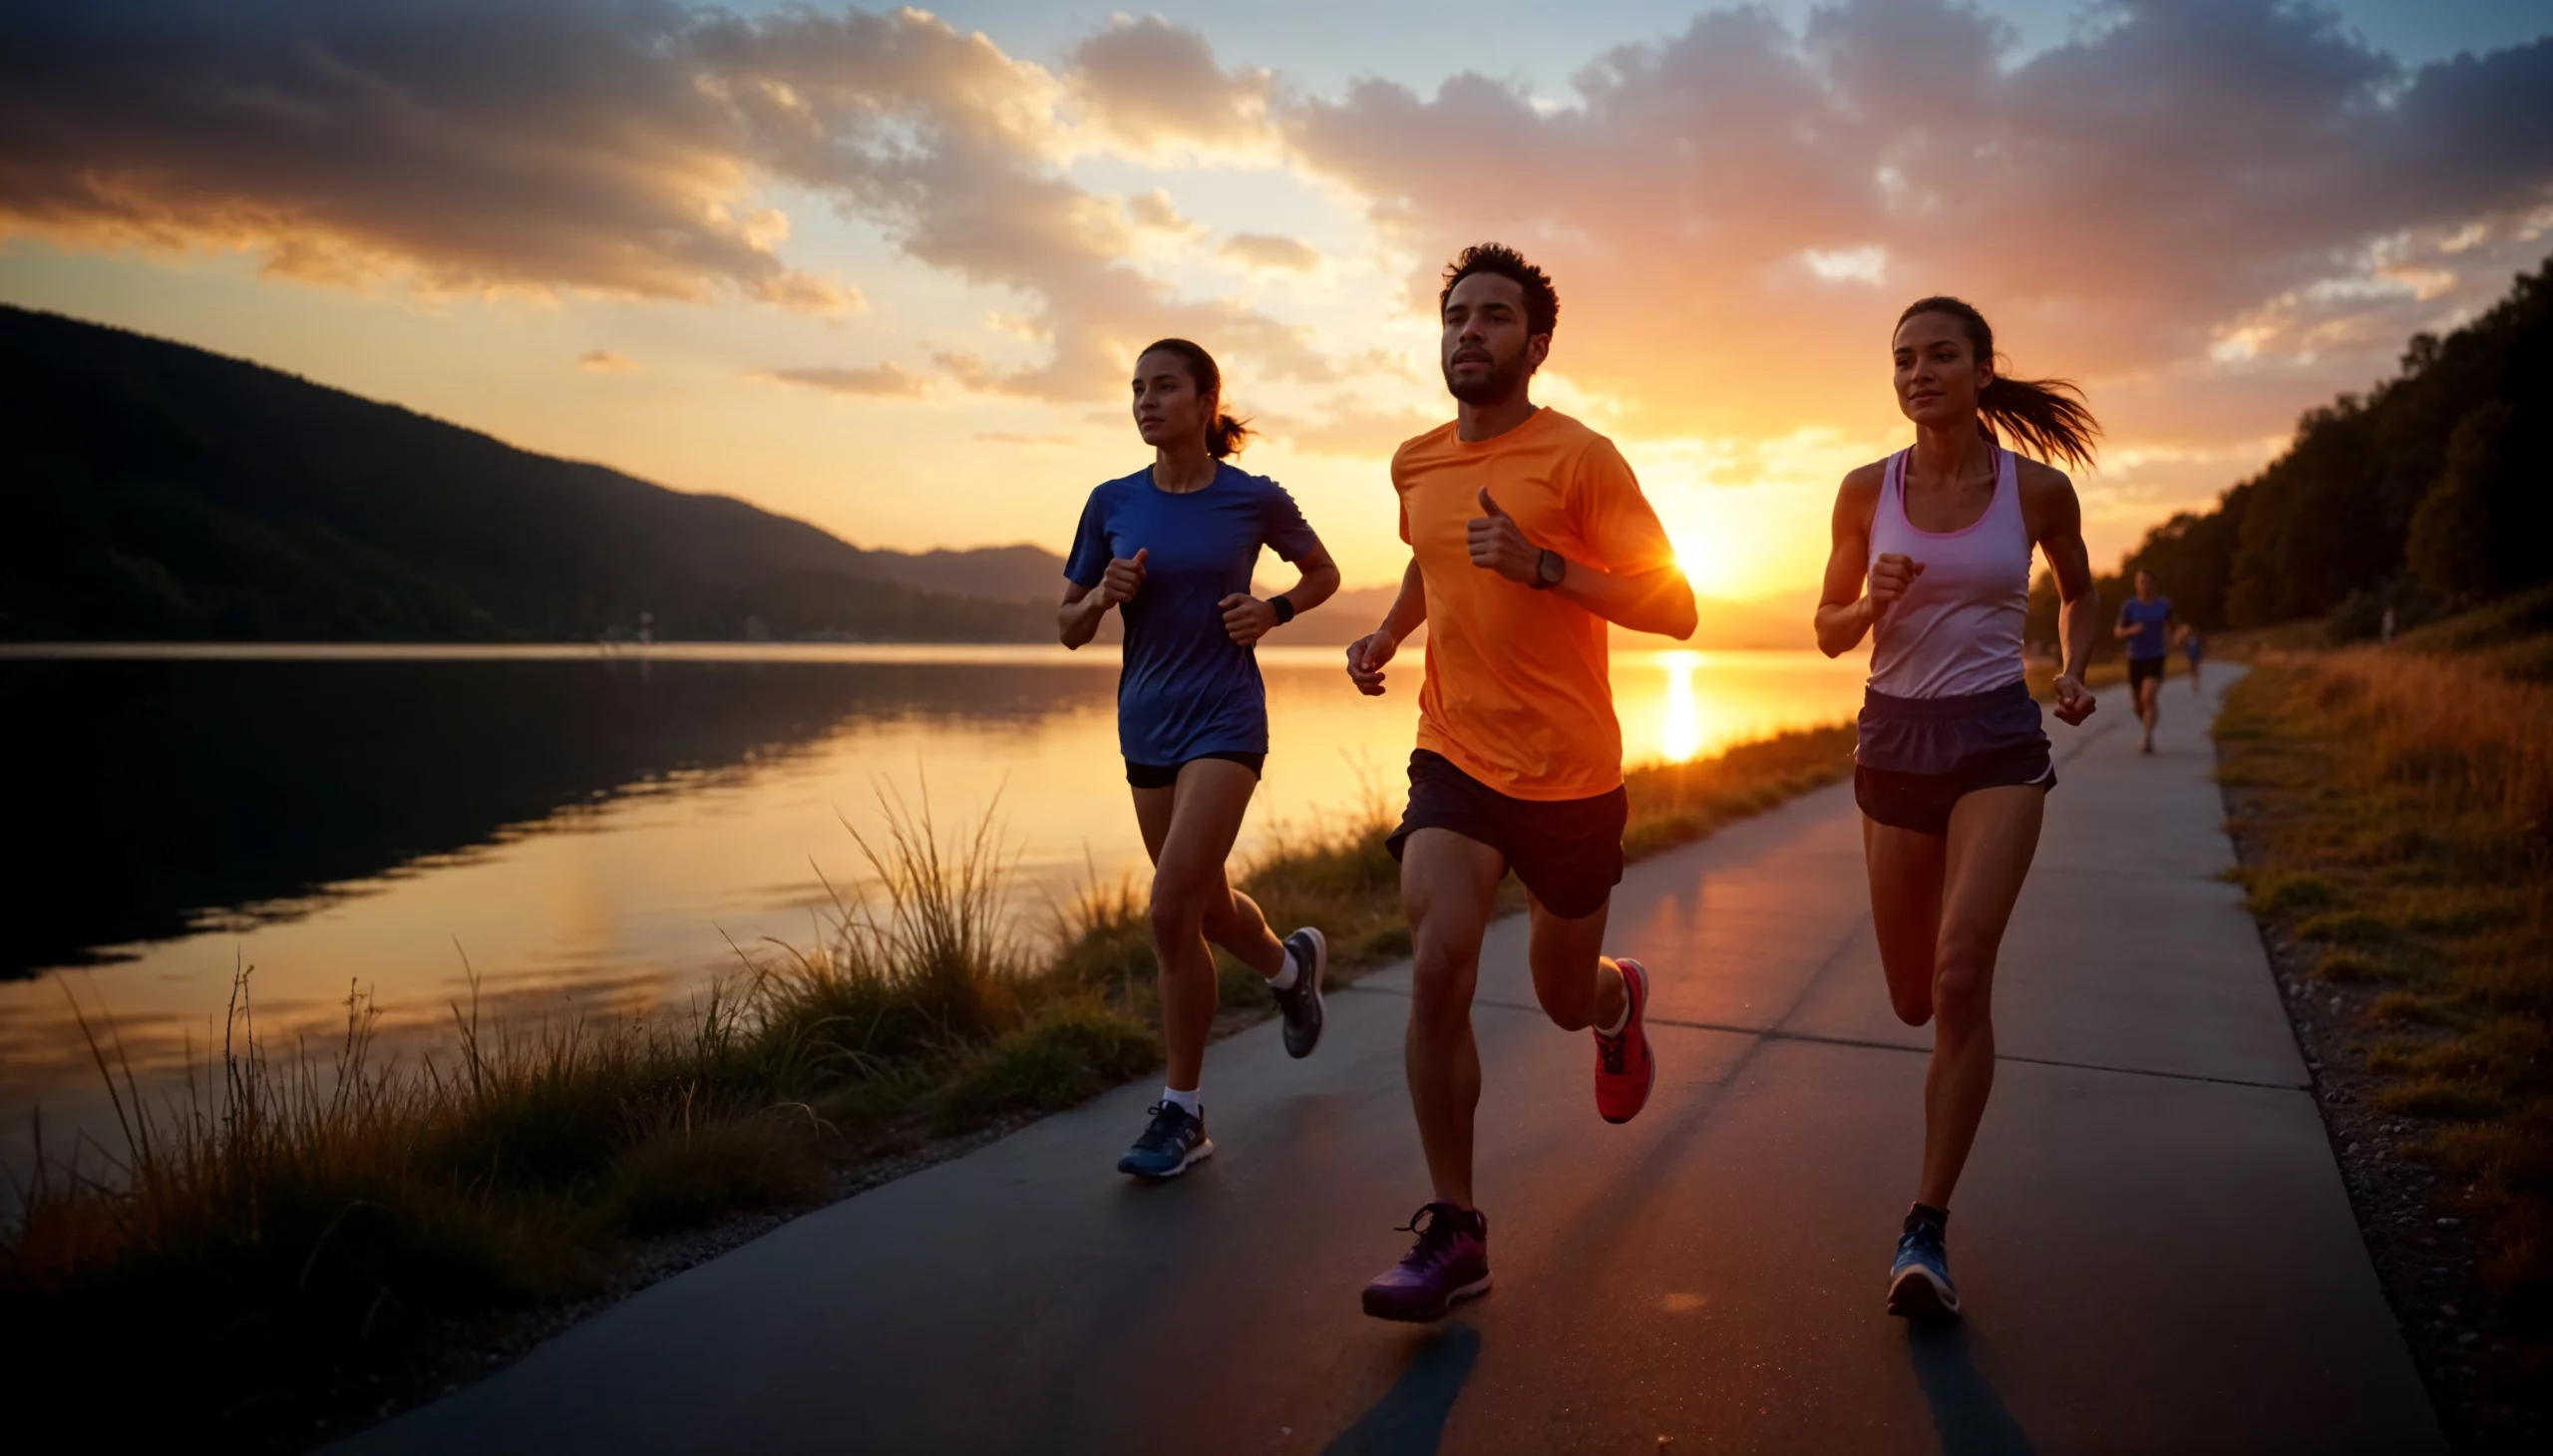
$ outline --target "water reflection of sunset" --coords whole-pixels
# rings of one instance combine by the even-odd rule
[[[144,1077],[176,1067],[190,1034],[198,1051],[217,1022],[234,965],[254,965],[260,1026],[279,1037],[341,1023],[349,982],[373,988],[391,1035],[438,1036],[467,987],[462,955],[503,1014],[559,1014],[680,1001],[736,961],[728,943],[809,942],[826,896],[817,873],[855,894],[865,868],[844,824],[876,837],[881,789],[914,797],[923,782],[941,829],[968,827],[996,807],[1014,858],[1012,909],[1023,933],[1044,934],[1052,911],[1095,872],[1103,882],[1142,872],[1145,862],[1119,767],[1113,707],[1115,654],[1066,654],[1055,648],[938,649],[831,647],[743,649],[750,662],[709,663],[710,648],[669,651],[647,665],[559,660],[507,669],[612,681],[613,712],[666,719],[694,673],[727,704],[780,670],[817,676],[761,689],[763,718],[678,744],[680,766],[596,796],[589,788],[534,822],[490,826],[481,842],[339,880],[283,917],[246,906],[194,917],[195,932],[118,948],[132,958],[67,975],[89,1010],[112,1014]],[[1236,852],[1245,861],[1278,831],[1317,832],[1370,802],[1396,813],[1414,727],[1419,672],[1407,671],[1379,701],[1348,691],[1335,648],[1263,648],[1275,748]],[[1809,653],[1673,651],[1616,651],[1612,668],[1627,762],[1687,761],[1767,733],[1846,718],[1857,704],[1862,667]],[[9,1163],[32,1099],[73,1120],[93,1078],[58,971],[0,983],[0,1164]],[[351,692],[365,670],[308,659],[301,669]],[[450,800],[455,786],[419,783],[411,794]]]
[[[1656,658],[1666,677],[1660,744],[1661,756],[1670,762],[1683,763],[1693,759],[1702,741],[1703,731],[1692,679],[1701,654],[1687,650],[1659,652]]]

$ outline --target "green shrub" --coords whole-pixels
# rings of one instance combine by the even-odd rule
[[[2370,1021],[2381,1024],[2442,1024],[2448,1019],[2442,1006],[2433,999],[2405,991],[2390,991],[2379,996],[2371,1005],[2367,1014]]]
[[[956,1131],[1013,1111],[1061,1111],[1159,1065],[1163,1051],[1154,1029],[1119,1012],[1088,1004],[1064,1007],[1006,1035],[960,1071],[940,1092],[937,1111],[941,1127]]]
[[[2378,1090],[2372,1101],[2385,1111],[2449,1120],[2477,1120],[2493,1116],[2499,1109],[2499,1101],[2480,1088],[2444,1078],[2431,1076],[2391,1085]]]
[[[2315,967],[2314,974],[2320,980],[2336,983],[2357,983],[2381,978],[2384,973],[2381,966],[2364,953],[2354,949],[2335,947],[2325,951]]]
[[[2341,901],[2340,893],[2330,881],[2318,875],[2268,872],[2251,876],[2250,908],[2260,913],[2290,916],[2327,909]]]
[[[614,1161],[600,1205],[610,1222],[632,1233],[653,1234],[700,1226],[728,1214],[811,1202],[823,1192],[823,1174],[804,1133],[788,1130],[767,1115],[667,1128],[627,1149]]]
[[[2335,911],[2312,915],[2299,922],[2296,928],[2301,937],[2331,944],[2365,948],[2385,944],[2394,938],[2394,928],[2379,916],[2360,911]]]

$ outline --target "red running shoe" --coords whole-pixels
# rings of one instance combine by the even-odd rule
[[[1608,1123],[1622,1124],[1630,1121],[1643,1108],[1655,1079],[1655,1064],[1652,1050],[1642,1022],[1648,993],[1648,976],[1643,966],[1635,959],[1617,957],[1629,1002],[1629,1016],[1620,1036],[1595,1035],[1597,1047],[1596,1095],[1599,1112]]]

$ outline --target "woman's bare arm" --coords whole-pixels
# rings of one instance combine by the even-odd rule
[[[1858,645],[1877,622],[1883,603],[1875,602],[1864,588],[1871,571],[1869,556],[1870,532],[1877,505],[1884,465],[1873,463],[1850,472],[1841,482],[1831,520],[1831,548],[1813,621],[1818,647],[1827,657],[1836,657]]]
[[[2100,602],[2081,533],[2079,500],[2067,476],[2035,461],[2020,461],[2018,479],[2026,526],[2032,539],[2045,553],[2060,595],[2060,636],[2064,658],[2054,685],[2057,718],[2070,725],[2078,725],[2094,711],[2098,703],[2081,681],[2099,631]]]

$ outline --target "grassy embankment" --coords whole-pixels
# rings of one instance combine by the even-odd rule
[[[2374,990],[2355,1052],[2377,1081],[2374,1104],[2418,1129],[2410,1151],[2445,1175],[2448,1202],[2481,1227],[2479,1276],[2487,1294],[2521,1317],[2553,1306],[2553,592],[2540,591],[2403,636],[2389,649],[2261,652],[2256,668],[2230,691],[2218,726],[2223,778],[2246,808],[2240,827],[2262,853],[2244,872],[2254,909],[2317,955],[2313,976]]]
[[[271,1047],[258,1035],[243,975],[221,1054],[182,1104],[150,1107],[121,1063],[112,1026],[92,1027],[99,1064],[125,1119],[121,1150],[44,1163],[0,1241],[0,1370],[23,1391],[148,1422],[137,1405],[87,1401],[145,1369],[171,1422],[199,1422],[208,1412],[268,1426],[330,1403],[447,1323],[604,1288],[627,1241],[819,1199],[841,1170],[1005,1118],[1069,1106],[1159,1064],[1143,899],[1132,883],[1093,891],[1063,911],[1055,944],[1043,948],[1004,931],[1003,847],[989,822],[947,839],[925,813],[893,815],[887,841],[865,846],[883,890],[872,901],[842,906],[824,945],[747,956],[749,969],[678,1016],[483,1027],[466,1006],[442,1055],[398,1063],[375,1053],[373,1008],[353,994],[342,1039],[319,1052]],[[1322,924],[1333,946],[1333,984],[1407,951],[1380,807],[1329,837],[1279,841],[1241,880],[1277,925]],[[1781,735],[1702,762],[1634,771],[1628,847],[1635,858],[1687,842],[1845,774],[1852,730],[1842,726]],[[1263,1016],[1267,997],[1247,967],[1224,966],[1230,1025]]]

